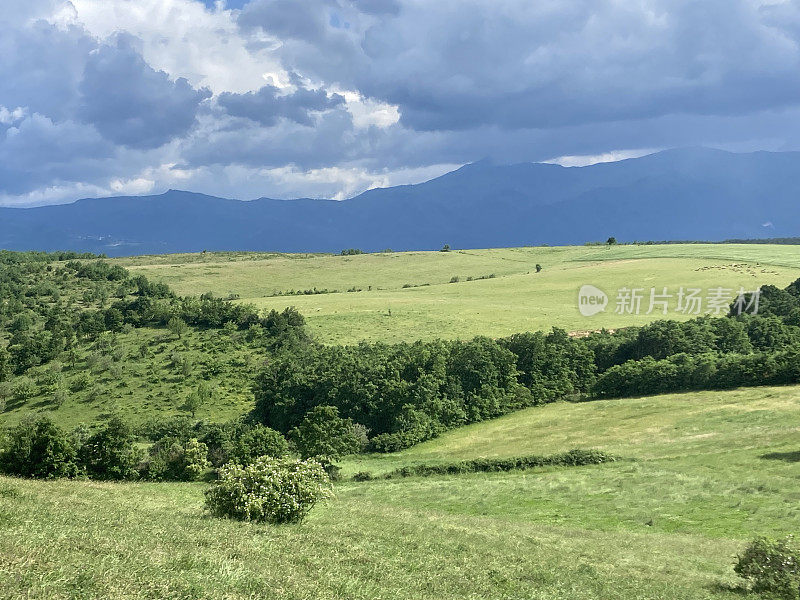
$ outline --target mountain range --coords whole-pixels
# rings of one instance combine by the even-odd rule
[[[436,249],[446,244],[458,248],[580,244],[615,236],[620,242],[655,240],[720,240],[732,238],[792,237],[800,235],[800,152],[733,153],[705,148],[672,149],[638,158],[579,167],[540,163],[501,165],[482,160],[421,184],[374,189],[343,201],[311,199],[281,200],[265,198],[241,201],[176,190],[153,196],[84,199],[68,204],[26,208],[0,208],[0,248],[15,250],[71,250],[103,253],[113,256],[156,253],[238,250],[294,252],[336,252],[349,247],[366,251]]]

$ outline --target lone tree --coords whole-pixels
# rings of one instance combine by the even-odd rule
[[[187,324],[183,320],[178,317],[174,317],[169,320],[168,325],[170,332],[174,334],[179,339],[187,332],[188,328]]]
[[[609,246],[618,244],[617,243],[617,239],[613,236],[607,239],[606,244]]]
[[[196,415],[197,411],[210,401],[213,395],[213,390],[209,384],[201,382],[196,391],[189,395],[183,407],[190,412],[193,419]]]
[[[444,245],[440,251],[443,252],[450,252],[451,250],[451,248],[449,244],[444,244]]]

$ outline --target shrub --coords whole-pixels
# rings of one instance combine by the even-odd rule
[[[81,458],[88,475],[93,478],[105,480],[118,480],[133,479],[138,476],[138,468],[141,458],[141,453],[135,446],[135,439],[129,426],[118,417],[112,417],[104,428],[90,436],[81,449]]]
[[[417,476],[448,475],[481,472],[499,472],[537,468],[551,466],[572,467],[599,464],[617,461],[618,457],[599,450],[574,449],[567,452],[557,454],[542,456],[535,455],[493,459],[478,459],[449,463],[430,465],[417,465],[398,468],[388,474],[386,478]]]
[[[82,372],[75,377],[72,381],[69,389],[73,392],[79,392],[88,389],[92,385],[93,381],[91,376],[86,372]]]
[[[276,524],[301,522],[317,502],[333,496],[330,480],[320,464],[312,460],[308,461],[262,457],[246,467],[234,464],[223,467],[220,472],[220,478],[206,493],[206,507],[215,516],[255,522]]]
[[[231,458],[241,464],[249,464],[259,457],[266,456],[276,458],[284,456],[288,453],[288,444],[285,438],[278,432],[262,425],[258,425],[242,434],[235,442]]]
[[[211,464],[208,459],[208,446],[194,438],[189,440],[184,444],[174,438],[165,438],[152,445],[149,452],[150,456],[145,468],[145,474],[148,479],[157,480],[167,480],[190,481],[199,479],[210,468]]]
[[[192,480],[199,479],[211,465],[208,459],[208,448],[204,443],[200,442],[196,439],[190,439],[184,447],[184,457],[183,461],[185,477]]]
[[[66,401],[68,397],[67,391],[62,388],[57,388],[53,393],[51,401],[55,408],[60,408]]]
[[[137,428],[137,434],[154,442],[167,437],[176,438],[183,441],[189,439],[195,435],[196,422],[186,415],[178,415],[166,417],[152,417]]]
[[[328,462],[337,460],[343,456],[360,452],[363,448],[363,438],[360,432],[351,420],[340,417],[338,409],[332,406],[318,406],[308,412],[302,423],[290,432],[290,437],[302,458],[318,457]]]
[[[26,420],[9,431],[5,445],[0,451],[0,470],[7,474],[25,477],[46,478],[73,477],[79,473],[75,449],[68,435],[47,417],[43,416],[36,420]]]
[[[757,539],[749,544],[734,567],[734,571],[741,577],[749,581],[753,592],[771,594],[787,600],[800,600],[800,550],[794,542],[792,536],[779,540]]]
[[[30,378],[23,377],[16,381],[12,389],[12,393],[15,399],[20,402],[26,401],[38,395],[39,391],[35,383]]]

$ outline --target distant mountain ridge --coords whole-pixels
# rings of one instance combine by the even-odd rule
[[[473,163],[425,183],[370,190],[348,200],[234,200],[174,190],[154,196],[83,199],[70,204],[29,208],[0,208],[0,248],[16,250],[68,250],[102,252],[113,255],[231,250],[298,252],[333,252],[352,247],[367,251],[437,249],[446,243],[457,248],[578,244],[614,236],[620,241],[649,240],[712,240],[800,236],[800,152],[737,154],[698,147],[665,151],[635,159],[572,168],[540,163],[497,165],[484,161]]]

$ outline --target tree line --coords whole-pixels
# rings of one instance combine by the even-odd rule
[[[308,344],[277,353],[257,376],[253,387],[256,405],[251,418],[284,433],[292,429],[310,411],[320,407],[334,407],[339,415],[366,429],[371,451],[395,451],[434,437],[451,428],[492,418],[526,407],[576,396],[602,398],[755,385],[800,383],[800,279],[783,290],[770,285],[762,289],[759,315],[737,315],[732,305],[728,318],[701,317],[686,322],[658,321],[642,327],[593,333],[583,338],[571,337],[563,330],[519,334],[497,340],[481,337],[468,341],[437,341],[394,344],[364,343],[353,346],[324,346]]]

